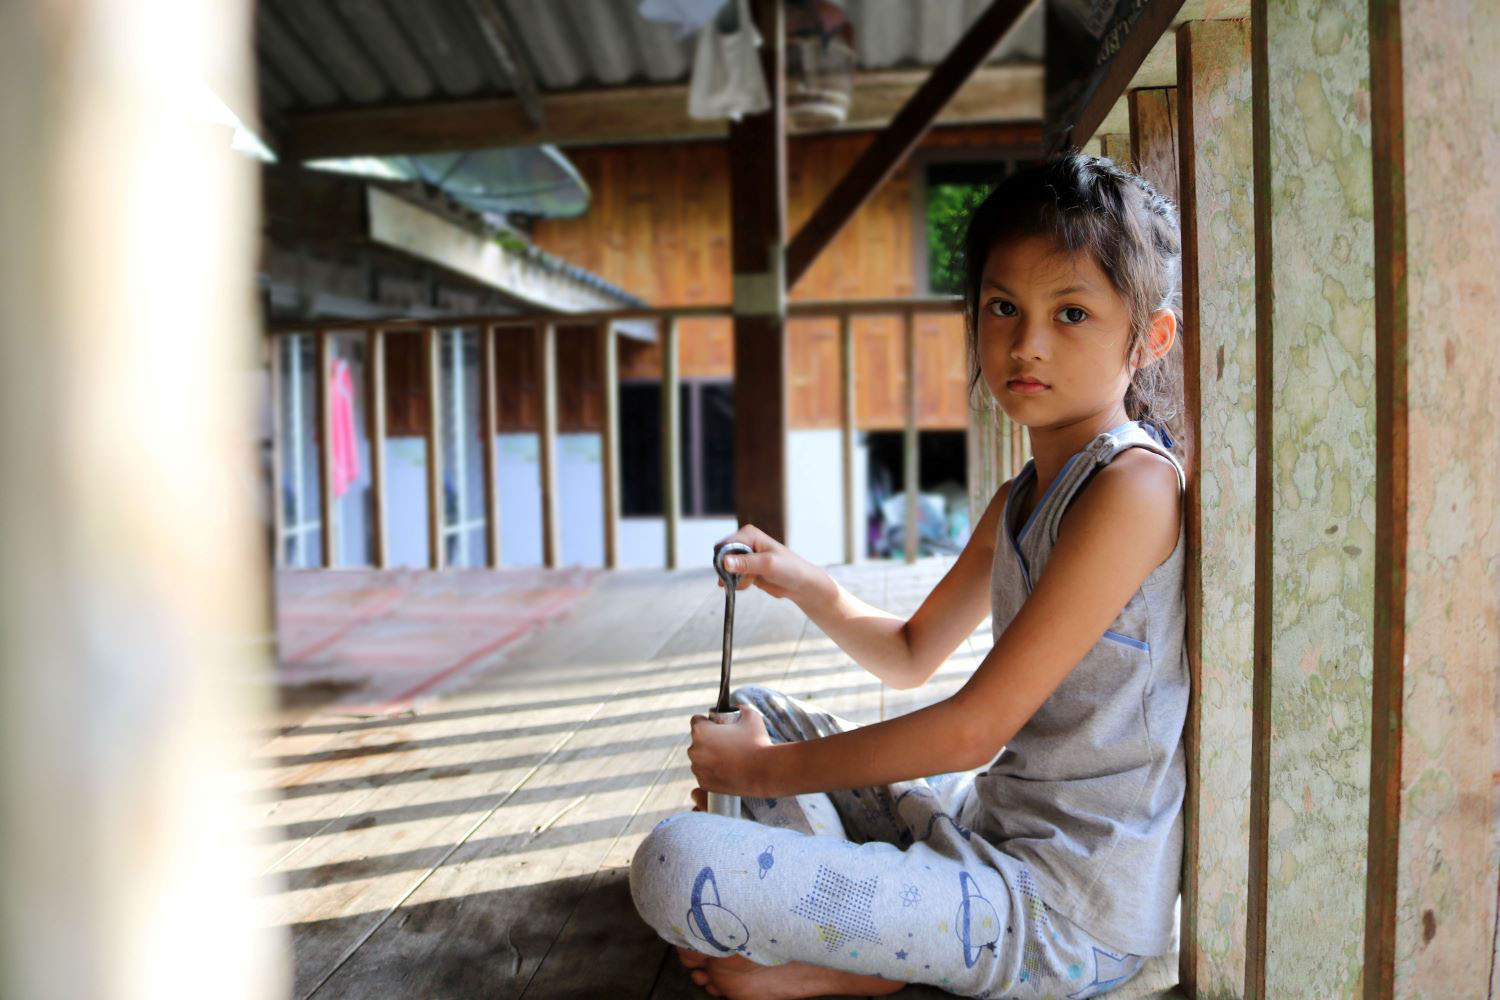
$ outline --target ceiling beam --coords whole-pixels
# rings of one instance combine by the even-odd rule
[[[533,125],[519,99],[479,99],[288,114],[285,119],[285,148],[277,151],[288,160],[445,151],[540,143],[574,146],[727,138],[728,130],[724,121],[699,121],[688,117],[686,85],[620,87],[542,94],[541,101],[542,126]],[[936,116],[937,124],[957,124],[1040,121],[1043,108],[1043,67],[1035,62],[986,66],[974,72]],[[841,131],[884,129],[931,77],[923,70],[856,73],[849,116]]]
[[[888,128],[884,129],[813,212],[787,246],[785,273],[787,289],[791,289],[819,255],[874,191],[878,189],[938,119],[938,115],[1031,5],[1031,0],[994,0],[896,113]]]
[[[514,36],[494,0],[466,0],[467,5],[479,25],[486,47],[502,68],[514,89],[520,105],[534,127],[539,128],[545,123],[539,90]]]
[[[1184,0],[1143,0],[1144,6],[1127,32],[1118,50],[1108,65],[1094,90],[1079,109],[1072,127],[1059,130],[1052,152],[1079,145],[1091,139],[1134,80],[1148,56],[1177,21],[1178,12],[1184,5]]]
[[[433,264],[535,307],[568,312],[605,308],[622,304],[619,299],[531,260],[524,255],[505,250],[496,241],[379,188],[369,185],[365,190],[369,240]]]

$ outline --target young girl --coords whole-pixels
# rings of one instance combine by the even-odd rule
[[[1181,741],[1189,684],[1184,647],[1182,472],[1167,431],[1179,314],[1179,242],[1175,209],[1143,180],[1103,158],[1072,154],[1013,174],[974,211],[965,240],[965,297],[972,389],[980,378],[1009,417],[1029,428],[1033,459],[996,493],[961,555],[909,621],[875,609],[750,524],[731,535],[754,551],[725,565],[774,596],[790,598],[859,664],[896,689],[921,686],[986,616],[992,616],[993,647],[956,695],[907,715],[860,727],[763,686],[738,689],[739,723],[722,725],[694,716],[689,759],[701,789],[742,795],[746,819],[691,812],[668,818],[646,837],[632,862],[631,887],[636,907],[712,995],[761,998],[888,994],[913,981],[972,997],[1094,997],[1132,978],[1146,957],[1171,950],[1180,871],[1185,767]]]

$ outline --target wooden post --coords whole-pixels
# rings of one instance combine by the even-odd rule
[[[1134,158],[1131,146],[1130,136],[1126,133],[1109,133],[1098,136],[1102,155],[1129,169],[1134,169]]]
[[[1347,110],[1362,105],[1370,85],[1368,0],[1322,0],[1314,27],[1303,4],[1257,1],[1252,5],[1257,303],[1256,663],[1247,990],[1251,996],[1353,996],[1359,988],[1365,914],[1361,886],[1367,873],[1376,524],[1374,236],[1369,118]]]
[[[904,353],[906,376],[905,425],[903,450],[906,503],[905,522],[905,562],[909,564],[916,561],[918,553],[919,506],[919,483],[918,390],[917,352],[914,313],[909,309],[902,312]]]
[[[1178,94],[1175,86],[1130,90],[1128,97],[1131,151],[1137,172],[1161,193],[1174,202],[1178,203]]]
[[[667,569],[676,569],[678,564],[677,538],[681,505],[681,447],[680,432],[678,322],[672,315],[660,319],[658,326],[662,360],[661,399],[661,467],[665,543],[664,564]]]
[[[543,554],[544,566],[556,569],[560,561],[557,473],[558,398],[556,352],[556,323],[549,320],[538,326],[539,347],[540,381],[542,389],[542,424],[539,448]]]
[[[428,429],[426,445],[427,501],[427,518],[429,553],[429,567],[434,570],[444,568],[445,538],[443,530],[445,517],[442,466],[441,401],[441,334],[436,328],[427,328],[424,333],[424,353],[427,377]]]
[[[1496,860],[1500,853],[1494,774],[1500,663],[1500,494],[1500,341],[1493,326],[1500,302],[1495,267],[1500,254],[1500,187],[1492,168],[1500,147],[1500,20],[1493,6],[1447,0],[1370,3],[1370,95],[1374,194],[1375,342],[1374,681],[1368,869],[1364,929],[1363,997],[1493,996],[1496,988]]]
[[[284,467],[282,403],[282,382],[284,377],[281,359],[286,342],[284,334],[266,339],[269,346],[271,426],[272,448],[271,494],[270,499],[274,539],[273,568],[279,569],[285,566],[285,506],[283,494]]]
[[[751,0],[757,26],[764,41],[759,51],[771,98],[771,109],[730,124],[728,147],[730,174],[734,333],[734,481],[736,517],[741,524],[752,523],[777,540],[786,541],[787,485],[786,284],[785,280],[786,172],[782,70],[784,55],[783,10],[781,0]]]
[[[852,314],[846,310],[839,316],[840,344],[841,415],[841,427],[844,529],[844,561],[851,564],[860,561],[862,554],[859,542],[862,533],[856,519],[855,442],[856,434],[855,357]]]
[[[251,287],[259,229],[258,163],[230,147],[230,130],[208,110],[210,92],[245,115],[255,104],[250,37],[255,5],[237,0],[212,5],[72,0],[63,8],[20,2],[0,8],[0,424],[0,573],[0,840],[0,997],[272,997],[288,993],[287,932],[260,918],[267,891],[257,875],[266,840],[253,834],[265,807],[251,761],[275,731],[261,529],[251,484],[257,430],[251,423],[258,319]]]
[[[387,535],[387,515],[388,505],[385,493],[385,456],[387,405],[385,367],[385,332],[379,328],[368,333],[369,358],[367,403],[370,437],[373,544],[372,560],[375,567],[382,569],[389,567],[389,555]]]
[[[319,442],[319,505],[321,528],[320,562],[323,568],[331,568],[335,565],[337,554],[335,523],[334,476],[332,446],[332,421],[329,391],[332,368],[332,349],[331,334],[324,329],[314,332],[316,365],[315,392],[315,405]]]
[[[599,325],[599,346],[601,359],[602,419],[601,453],[603,501],[603,563],[605,568],[613,569],[619,566],[619,526],[621,506],[620,492],[619,443],[619,396],[617,334],[613,321],[605,321]]]
[[[1186,641],[1193,693],[1184,738],[1189,779],[1186,799],[1179,979],[1188,995],[1236,996],[1244,987],[1252,743],[1248,708],[1253,702],[1255,483],[1255,268],[1253,240],[1250,29],[1248,20],[1187,22],[1177,32],[1181,183],[1185,438],[1200,443],[1197,453],[1208,458],[1189,479],[1186,506]]]
[[[487,324],[479,329],[482,349],[481,393],[483,448],[484,499],[485,505],[488,565],[493,570],[502,565],[502,548],[500,514],[499,468],[497,415],[496,344],[497,330]]]

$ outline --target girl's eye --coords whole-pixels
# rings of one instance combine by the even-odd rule
[[[990,311],[995,315],[1004,316],[1011,316],[1015,314],[1016,308],[1013,303],[1003,299],[992,299],[989,304]]]
[[[1079,307],[1066,307],[1059,314],[1067,324],[1074,324],[1081,323],[1088,315],[1085,310]]]

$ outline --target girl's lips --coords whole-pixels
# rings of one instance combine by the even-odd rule
[[[1034,394],[1044,391],[1048,388],[1045,384],[1032,380],[1019,380],[1013,379],[1006,383],[1008,389],[1013,392],[1020,394]]]

